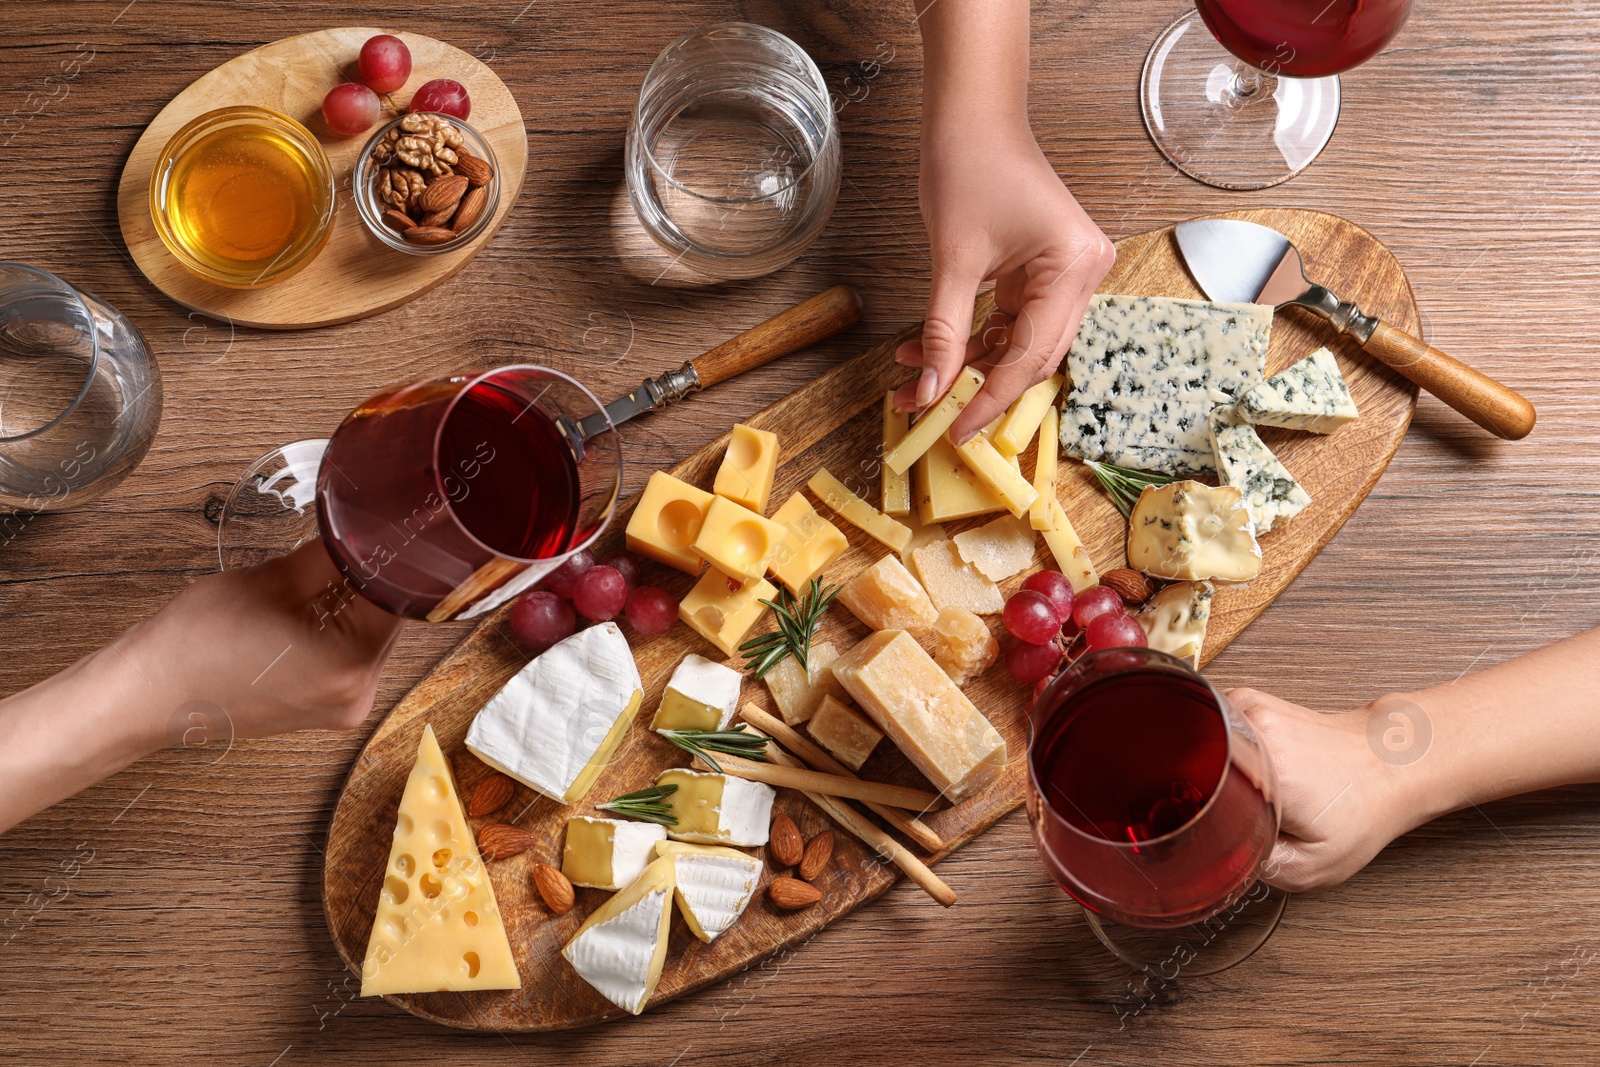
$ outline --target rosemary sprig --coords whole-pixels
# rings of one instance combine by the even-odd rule
[[[1172,476],[1137,470],[1094,461],[1085,462],[1124,517],[1131,517],[1132,508],[1145,487],[1167,485],[1176,479]]]
[[[744,723],[731,729],[714,731],[696,730],[662,730],[662,735],[672,743],[704,761],[716,772],[721,773],[722,768],[710,753],[714,751],[760,761],[767,761],[766,746],[768,740],[765,736],[747,733]]]
[[[626,794],[597,805],[598,809],[668,826],[675,826],[678,821],[672,807],[664,801],[679,789],[675,784],[651,787]]]
[[[833,601],[840,587],[836,585],[824,589],[819,579],[813,579],[805,594],[797,599],[786,589],[781,589],[777,601],[763,599],[759,601],[773,610],[779,628],[742,642],[740,650],[746,657],[745,669],[753,672],[754,678],[761,679],[782,660],[792,655],[803,669],[807,669],[810,644],[821,618]]]

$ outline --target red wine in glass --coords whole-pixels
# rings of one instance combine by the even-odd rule
[[[1412,0],[1195,0],[1196,8],[1214,37],[1229,51],[1252,66],[1264,71],[1303,78],[1320,77],[1342,73],[1368,60],[1384,48],[1405,24]]]

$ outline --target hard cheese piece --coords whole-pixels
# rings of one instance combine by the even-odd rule
[[[953,540],[959,551],[961,558],[991,580],[997,582],[1013,576],[1031,564],[1035,548],[1034,531],[1026,520],[1002,516],[981,527],[957,534]]]
[[[956,448],[957,455],[1015,517],[1025,514],[1039,494],[1022,474],[1014,457],[1004,457],[984,434],[979,434]]]
[[[1214,407],[1232,404],[1261,381],[1274,308],[1256,304],[1219,304],[1169,298],[1097,295],[1093,297],[1066,360],[1071,387],[1062,409],[1061,444],[1070,455],[1144,470],[1172,473],[1211,473],[1214,468],[1205,420]]]
[[[1261,565],[1261,552],[1254,533],[1254,525],[1239,490],[1231,486],[1210,487],[1194,481],[1178,481],[1162,486],[1146,486],[1132,510],[1127,547],[1129,566],[1153,576],[1178,580],[1218,579],[1244,582],[1258,576]]]
[[[361,995],[520,988],[520,980],[488,874],[466,822],[453,777],[430,726],[425,726],[415,761],[402,794],[386,872],[363,965]]]
[[[1029,509],[1030,524],[1034,530],[1053,530],[1053,515],[1051,504],[1056,499],[1055,486],[1059,455],[1059,410],[1053,406],[1048,408],[1040,424],[1034,472],[1033,485],[1039,495]]]
[[[642,873],[650,861],[656,844],[666,838],[665,829],[659,824],[574,815],[567,820],[561,870],[573,884],[609,890],[618,890],[632,882]]]
[[[1052,495],[1049,502],[1051,518],[1051,528],[1041,531],[1041,535],[1050,549],[1059,569],[1068,579],[1076,594],[1099,583],[1099,577],[1086,548],[1076,533],[1058,500]]]
[[[540,793],[569,805],[581,800],[611,756],[637,712],[643,696],[642,683],[626,639],[616,624],[607,621],[582,630],[546,650],[515,676],[479,711],[467,733],[466,745],[477,757]]]
[[[949,440],[941,437],[915,462],[914,485],[919,517],[924,524],[943,522],[1006,509],[1006,505],[987,487],[959,456]]]
[[[905,550],[901,551],[900,555],[902,562],[909,566],[913,566],[913,555],[916,550],[924,545],[938,541],[948,540],[948,536],[942,526],[936,523],[913,526],[913,534]]]
[[[727,575],[715,568],[710,567],[679,605],[679,617],[727,656],[735,656],[741,643],[766,609],[761,600],[770,600],[777,595],[777,588],[765,580],[745,582]]]
[[[726,498],[715,497],[709,506],[699,533],[692,547],[694,551],[724,573],[750,580],[764,579],[769,564],[789,532],[786,527]]]
[[[779,441],[776,434],[756,429],[743,424],[734,424],[723,461],[714,480],[713,490],[716,495],[741,505],[759,514],[765,514],[777,466]]]
[[[713,499],[711,494],[658,470],[652,474],[626,527],[626,542],[629,550],[692,575],[700,573],[704,560],[692,548]]]
[[[946,608],[941,611],[933,629],[933,658],[957,686],[964,686],[991,667],[999,655],[999,644],[982,618],[972,612],[959,608]]]
[[[880,631],[855,646],[834,665],[834,673],[854,699],[939,792],[955,801],[969,795],[997,776],[1005,767],[1006,746],[1002,737],[911,635],[904,631]]]
[[[949,392],[940,400],[925,411],[904,437],[884,458],[884,465],[897,473],[904,474],[920,456],[945,434],[964,408],[982,387],[985,377],[971,366],[963,368]]]
[[[899,552],[910,539],[909,528],[873,508],[863,499],[851,491],[825,469],[819,469],[808,482],[808,487],[829,507],[843,518],[890,548]]]
[[[671,838],[689,842],[753,847],[767,844],[774,790],[767,785],[731,776],[675,768],[662,772],[655,785],[676,785],[678,790],[666,799],[678,821],[666,830]]]
[[[722,730],[729,725],[735,712],[740,692],[742,675],[737,671],[690,652],[677,666],[666,687],[651,725],[654,730]]]
[[[1198,670],[1215,587],[1209,582],[1177,582],[1161,590],[1134,616],[1146,631],[1149,647],[1187,660]]]
[[[769,564],[769,572],[797,596],[804,592],[812,579],[818,577],[848,549],[848,542],[844,534],[830,522],[819,515],[803,495],[797,491],[773,515],[773,521],[783,524],[787,531],[783,541]]]
[[[1250,423],[1328,434],[1357,417],[1358,410],[1332,352],[1324,346],[1278,374],[1273,376],[1246,392],[1237,407],[1238,413]]]
[[[803,669],[794,657],[784,658],[766,674],[765,680],[785,723],[792,726],[811,720],[820,702],[828,695],[845,698],[844,691],[832,674],[830,667],[840,656],[832,642],[813,642],[807,657],[807,668]]]
[[[1064,376],[1059,373],[1027,390],[1012,405],[991,437],[996,449],[1006,456],[1020,455],[1040,429],[1046,413],[1054,408],[1054,402],[1064,383]]]
[[[884,464],[881,469],[882,491],[882,510],[889,515],[907,515],[911,509],[911,472],[895,472]],[[897,411],[894,405],[894,391],[886,393],[883,405],[883,451],[886,455],[904,438],[909,428],[909,414]]]
[[[667,950],[671,911],[670,905],[675,888],[675,865],[668,858],[654,860],[636,880],[605,902],[581,926],[561,952],[581,978],[612,1003],[634,1015],[641,1012],[657,986]]]
[[[824,698],[807,727],[811,737],[843,764],[854,770],[860,769],[884,735],[873,724],[837,699],[829,696]]]
[[[1252,426],[1239,420],[1230,408],[1218,408],[1208,420],[1220,483],[1239,488],[1259,534],[1269,531],[1279,522],[1291,519],[1311,503],[1310,496],[1264,443]]]
[[[657,855],[674,861],[676,876],[676,900],[687,925],[697,938],[709,943],[732,925],[745,910],[754,896],[763,868],[762,860],[734,849],[665,841],[656,846]]]
[[[935,608],[939,610],[956,607],[978,614],[993,614],[1004,610],[1004,598],[998,586],[962,558],[955,541],[940,541],[924,546],[913,553],[914,567]]]
[[[864,623],[874,629],[910,629],[932,625],[938,612],[925,589],[895,555],[886,555],[840,588],[838,599]]]

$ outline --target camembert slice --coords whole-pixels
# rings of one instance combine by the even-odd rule
[[[654,860],[636,880],[624,888],[588,917],[561,952],[580,977],[604,997],[629,1013],[640,1014],[659,982],[668,944],[672,897],[675,890],[675,864],[668,858]]]
[[[1209,579],[1248,581],[1259,575],[1262,559],[1253,521],[1239,489],[1231,486],[1210,487],[1194,481],[1178,481],[1166,485],[1145,487],[1132,511],[1126,552],[1130,567],[1160,578],[1189,581]]]
[[[663,841],[656,846],[657,855],[674,863],[676,882],[675,894],[680,913],[695,936],[708,943],[727,930],[743,913],[753,898],[764,867],[760,859],[730,848]]]
[[[641,874],[652,858],[655,845],[666,838],[665,829],[658,824],[575,815],[567,820],[561,870],[574,885],[617,891],[630,883]]]
[[[674,785],[678,789],[666,799],[677,821],[666,829],[672,839],[696,843],[755,847],[767,844],[772,803],[777,793],[767,785],[727,775],[674,768],[664,772],[655,780],[657,786]]]
[[[690,652],[678,665],[667,684],[651,725],[654,730],[719,730],[727,728],[734,715],[740,692],[742,676],[738,671]]]

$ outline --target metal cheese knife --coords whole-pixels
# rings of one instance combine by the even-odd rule
[[[644,412],[660,409],[688,395],[810,345],[858,322],[862,308],[859,296],[851,287],[839,284],[775,316],[657,378],[645,380],[637,389],[605,405],[605,415],[593,414],[579,421],[577,430],[585,441]]]
[[[1266,226],[1234,219],[1200,219],[1177,224],[1174,232],[1181,254],[1196,282],[1211,300],[1222,302],[1250,302],[1305,308],[1329,320],[1340,332],[1352,335],[1368,352],[1486,430],[1511,441],[1523,438],[1532,430],[1537,416],[1533,405],[1520,394],[1393,325],[1362,313],[1361,309],[1306,278],[1300,254],[1288,237]]]

